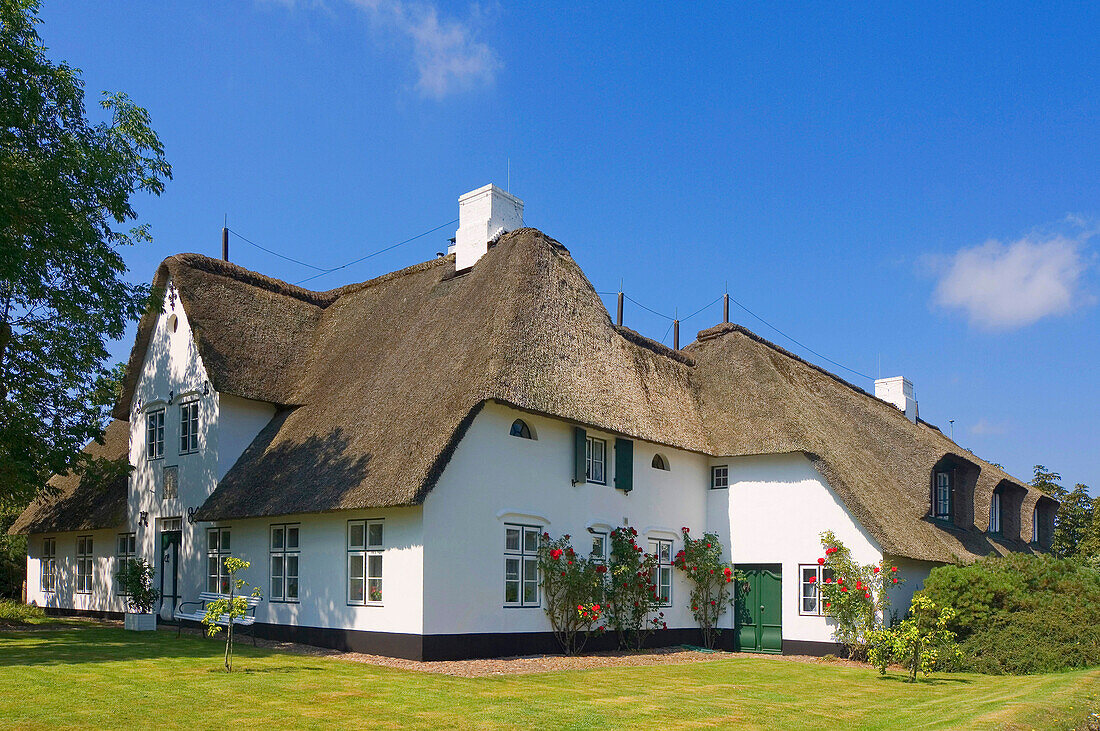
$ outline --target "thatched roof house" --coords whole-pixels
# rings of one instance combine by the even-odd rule
[[[633,438],[713,456],[801,453],[808,455],[847,506],[890,555],[939,562],[1025,547],[1023,542],[993,540],[986,534],[982,509],[995,488],[1010,489],[1024,515],[1043,495],[959,446],[930,424],[909,421],[898,409],[736,325],[726,323],[700,332],[697,341],[678,352],[613,323],[596,292],[564,246],[533,228],[506,233],[474,267],[456,276],[454,256],[439,258],[365,282],[325,292],[308,291],[219,260],[188,253],[166,259],[155,274],[154,286],[172,280],[191,323],[196,347],[216,391],[277,405],[277,415],[240,457],[197,514],[200,521],[420,504],[432,489],[469,424],[486,402],[493,401]],[[961,510],[955,527],[928,518],[932,468],[946,460],[964,470],[970,508]],[[155,307],[141,322],[123,395],[107,440],[130,415],[134,385],[157,314]],[[18,530],[61,524],[58,515],[89,500],[75,494],[66,500],[39,504],[20,519]],[[125,490],[113,489],[96,498],[105,521],[124,509]]]

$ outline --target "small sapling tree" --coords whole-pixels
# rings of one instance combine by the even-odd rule
[[[202,621],[210,637],[222,630],[221,624],[226,624],[226,645],[224,661],[226,671],[230,672],[232,668],[233,648],[233,633],[234,621],[247,615],[249,609],[248,602],[244,594],[245,580],[237,577],[237,572],[250,568],[250,562],[228,556],[223,562],[229,578],[229,594],[206,605],[206,611]],[[260,588],[254,586],[249,594],[254,597],[260,596],[261,592]]]
[[[600,601],[602,574],[606,572],[606,567],[576,553],[570,542],[570,535],[566,534],[552,541],[548,533],[543,533],[538,552],[538,562],[546,614],[550,621],[555,636],[567,655],[573,655],[581,650],[593,625],[599,620],[603,610]]]
[[[928,597],[919,591],[913,597],[907,618],[894,627],[872,631],[869,638],[869,660],[885,674],[888,663],[895,662],[907,668],[910,682],[915,682],[918,670],[926,675],[937,669],[948,669],[956,665],[962,658],[962,652],[957,643],[955,633],[947,627],[955,616],[955,611],[950,607],[939,607]]]
[[[735,599],[735,590],[745,578],[743,573],[735,571],[732,564],[721,560],[722,549],[717,534],[705,532],[700,539],[693,539],[687,527],[681,528],[685,548],[676,554],[673,562],[675,567],[686,574],[692,585],[689,600],[693,615],[700,628],[704,646],[713,649],[720,634],[718,621]]]

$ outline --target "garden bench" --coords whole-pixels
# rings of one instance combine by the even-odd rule
[[[206,608],[209,603],[228,598],[228,595],[210,592],[200,592],[197,601],[189,601],[180,603],[174,613],[174,619],[178,622],[177,633],[178,637],[182,628],[182,620],[193,621],[201,623],[206,614]],[[247,595],[238,598],[244,598],[248,605],[248,615],[234,619],[234,625],[242,627],[253,627],[251,634],[255,647],[256,641],[254,626],[256,620],[255,611],[262,597]],[[224,626],[228,624],[226,615],[222,615],[217,624]],[[183,611],[187,606],[199,607],[191,611]]]

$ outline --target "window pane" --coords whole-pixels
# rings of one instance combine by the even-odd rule
[[[365,581],[361,578],[354,578],[349,583],[349,600],[353,602],[363,602],[365,599],[364,591]]]
[[[286,544],[288,549],[295,549],[299,547],[299,527],[288,527],[286,534]]]
[[[297,555],[287,555],[285,561],[285,572],[287,577],[298,577],[298,562],[299,560]]]
[[[365,569],[364,556],[361,554],[349,554],[349,576],[354,579],[362,579],[365,575]]]
[[[349,523],[349,549],[361,548],[365,546],[365,525],[361,522]]]
[[[505,603],[519,603],[519,580],[513,581],[505,581]]]
[[[230,538],[230,532],[227,528],[220,531],[220,542],[221,546],[220,550],[224,553],[231,551]]]
[[[368,546],[375,547],[379,547],[383,545],[383,523],[372,523],[368,525],[368,531],[367,535],[368,539]]]
[[[271,581],[271,589],[270,600],[279,600],[283,598],[282,593],[282,578],[280,577],[272,576]]]
[[[209,551],[217,551],[219,544],[218,535],[218,531],[214,529],[208,530],[208,545]]]
[[[509,551],[520,551],[521,532],[519,528],[506,528],[506,543],[505,548]]]
[[[271,532],[271,548],[277,550],[281,550],[284,546],[284,532],[283,528],[279,527],[277,528],[273,528]]]
[[[282,577],[283,575],[284,564],[282,555],[273,555],[271,558],[271,573],[273,577]]]
[[[372,578],[367,581],[368,587],[368,601],[374,602],[378,602],[382,601],[382,584],[381,579],[376,579]]]
[[[525,528],[524,531],[524,552],[528,553],[537,552],[538,548],[539,533],[537,529]]]
[[[524,559],[524,572],[523,603],[538,603],[538,566],[537,559],[532,558]]]
[[[298,599],[298,580],[296,576],[294,577],[288,576],[286,580],[286,598],[289,600]]]
[[[505,563],[505,575],[506,581],[518,581],[520,577],[519,575],[520,569],[520,560],[516,558],[506,558]]]
[[[378,554],[373,554],[368,556],[368,560],[367,569],[369,578],[381,578],[382,574],[382,556]]]

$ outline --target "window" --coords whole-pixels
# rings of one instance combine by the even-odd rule
[[[799,565],[800,589],[799,614],[821,616],[825,615],[820,589],[820,584],[830,582],[833,577],[833,569],[815,564]]]
[[[162,518],[158,520],[161,532],[182,531],[182,517],[173,517],[171,518]]]
[[[943,471],[935,473],[935,487],[934,492],[933,513],[934,517],[949,519],[951,516],[951,496],[952,491],[951,478],[951,473],[946,471]]]
[[[1033,510],[1032,519],[1032,543],[1036,544],[1040,544],[1040,520],[1038,504]]]
[[[660,606],[671,606],[672,590],[672,540],[650,539],[650,550],[657,558],[657,565],[651,577],[651,582],[656,588],[656,592]]]
[[[606,441],[595,437],[587,437],[586,468],[586,477],[588,481],[600,484],[606,484],[605,466],[606,456]]]
[[[91,593],[93,576],[93,536],[81,536],[77,538],[76,559],[76,593]]]
[[[197,452],[199,447],[199,404],[198,400],[194,400],[180,404],[180,441],[179,454],[188,454]]]
[[[56,538],[44,538],[40,562],[40,587],[42,592],[55,592],[57,579],[56,542]]]
[[[228,594],[230,578],[225,567],[225,559],[231,555],[231,533],[229,528],[211,528],[207,530],[208,546],[208,571],[207,592],[215,593]]]
[[[660,454],[655,454],[651,464],[654,469],[664,470],[667,471],[670,469],[667,460]]]
[[[173,465],[163,467],[163,500],[178,499],[178,466]]]
[[[525,439],[532,439],[534,438],[528,425],[522,419],[516,419],[511,426],[510,433],[511,436]]]
[[[383,597],[382,585],[383,567],[383,525],[381,521],[360,520],[348,522],[348,604],[381,604]]]
[[[999,534],[1002,532],[1001,517],[1001,494],[995,490],[991,497],[989,521],[989,533]]]
[[[297,602],[299,597],[299,524],[277,524],[270,527],[270,555],[271,577],[270,601]]]
[[[608,556],[609,541],[608,540],[608,534],[603,532],[593,532],[592,547],[590,554],[590,559],[597,564],[606,564]]]
[[[147,449],[147,458],[151,460],[162,458],[164,454],[164,409],[157,409],[147,413],[146,417],[147,423],[146,445]]]
[[[505,525],[504,576],[504,605],[511,607],[538,607],[540,603],[538,564],[537,552],[541,538],[539,528],[534,526]]]
[[[117,571],[126,565],[127,561],[134,559],[136,552],[136,535],[133,533],[123,533],[117,535],[116,548],[116,566],[115,589],[116,594],[121,595],[125,595],[123,588],[118,582]]]
[[[728,466],[716,466],[712,468],[712,489],[728,488]]]

